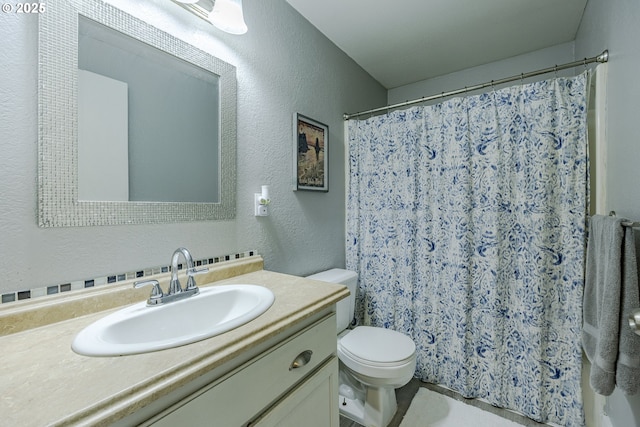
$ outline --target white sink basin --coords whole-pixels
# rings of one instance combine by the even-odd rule
[[[223,285],[201,288],[199,294],[185,299],[157,306],[147,306],[146,302],[138,303],[101,318],[84,329],[76,336],[72,344],[72,349],[77,353],[89,356],[116,356],[150,352],[188,344],[218,335],[238,327],[260,316],[272,305],[274,298],[272,291],[265,287],[247,284]]]

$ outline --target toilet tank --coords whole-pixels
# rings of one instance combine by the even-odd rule
[[[348,270],[335,268],[333,269],[317,273],[307,277],[310,279],[345,285],[350,290],[350,295],[346,298],[339,301],[336,306],[337,328],[337,332],[340,333],[348,327],[353,319],[355,306],[355,299],[358,275],[354,272]]]

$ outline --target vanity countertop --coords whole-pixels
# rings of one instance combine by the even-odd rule
[[[260,317],[227,333],[185,346],[150,353],[118,357],[89,357],[78,355],[71,350],[71,343],[75,335],[88,324],[118,309],[111,309],[30,329],[0,337],[2,368],[0,374],[0,412],[4,426],[82,425],[108,425],[126,416],[263,343],[288,328],[326,309],[348,295],[347,287],[262,270],[214,282],[210,285],[245,283],[263,285],[275,293],[275,303]]]

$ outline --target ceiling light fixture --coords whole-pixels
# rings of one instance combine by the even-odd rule
[[[218,28],[228,33],[238,35],[245,34],[248,29],[243,16],[242,0],[216,0],[212,11],[209,17],[210,21]]]
[[[211,23],[216,27],[221,30],[228,33],[238,35],[245,34],[248,30],[247,26],[244,20],[243,13],[242,0],[170,0],[193,13],[197,16]]]

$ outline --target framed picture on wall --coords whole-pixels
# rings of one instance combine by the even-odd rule
[[[328,130],[328,126],[324,124],[298,113],[294,113],[294,170],[295,178],[294,191],[300,190],[321,191],[328,192],[328,151],[329,145]]]

